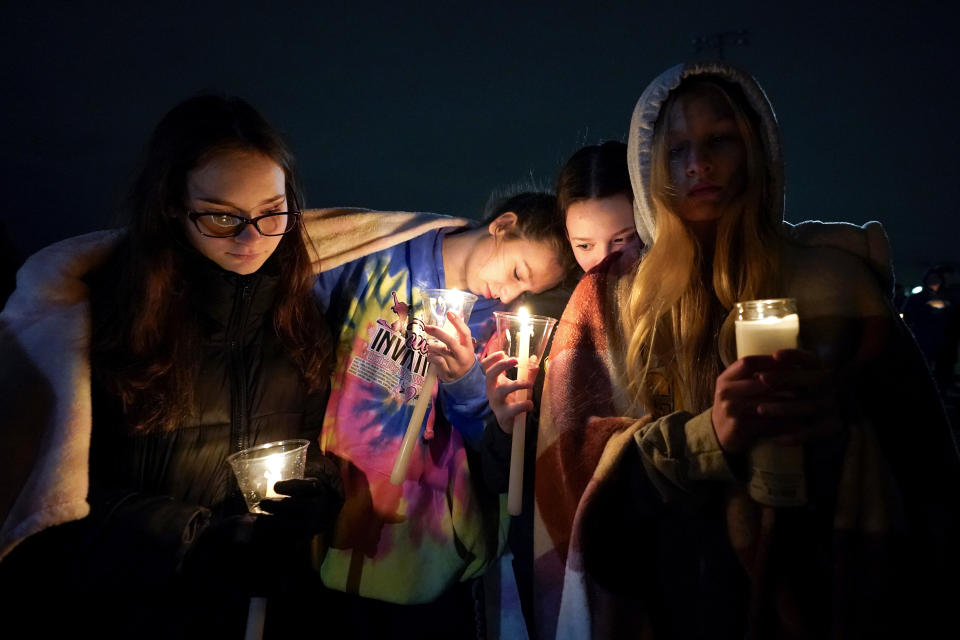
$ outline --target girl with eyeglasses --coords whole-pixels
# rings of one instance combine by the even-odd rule
[[[10,440],[24,433],[43,434],[43,444],[3,448],[3,553],[0,574],[9,594],[14,583],[22,610],[56,601],[59,615],[30,617],[37,630],[64,624],[73,631],[89,627],[104,637],[171,637],[199,635],[240,638],[250,595],[281,595],[310,576],[309,542],[330,526],[343,500],[339,472],[317,447],[333,359],[330,335],[311,287],[314,281],[307,237],[299,220],[302,201],[293,156],[281,137],[251,106],[239,99],[207,96],[186,100],[166,114],[154,131],[127,202],[130,221],[119,236],[101,233],[65,241],[30,258],[2,318],[4,372],[15,371],[29,409],[9,417],[3,429]],[[292,438],[309,439],[306,479],[277,483],[275,490],[289,499],[260,503],[270,515],[249,515],[225,458],[245,447]],[[290,617],[268,614],[268,628]]]

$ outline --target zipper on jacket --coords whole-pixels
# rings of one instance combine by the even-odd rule
[[[247,448],[250,440],[247,392],[247,374],[241,339],[246,323],[251,299],[251,285],[245,278],[241,277],[227,326],[228,348],[228,370],[230,378],[231,400],[231,441],[234,452]]]

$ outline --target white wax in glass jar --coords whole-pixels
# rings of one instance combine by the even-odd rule
[[[738,358],[753,355],[771,355],[780,349],[796,349],[798,345],[799,323],[799,316],[794,313],[781,317],[770,317],[753,320],[735,320],[735,328]]]

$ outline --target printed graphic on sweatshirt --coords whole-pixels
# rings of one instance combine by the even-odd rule
[[[380,317],[368,331],[368,340],[360,353],[353,356],[348,369],[348,373],[381,387],[400,398],[402,403],[409,404],[414,402],[423,384],[427,369],[427,338],[422,320],[410,317],[410,305],[398,299],[397,292],[393,290],[392,295],[394,303],[390,308],[396,317],[392,322]]]
[[[423,435],[407,470],[410,481],[397,486],[390,482],[391,471],[427,369],[424,354],[426,346],[422,322],[414,320],[422,306],[419,290],[445,286],[436,265],[441,261],[438,233],[428,233],[410,242],[365,257],[318,277],[317,291],[330,316],[338,320],[337,369],[332,380],[321,440],[321,450],[340,459],[347,498],[320,572],[327,586],[369,597],[409,603],[432,600],[455,582],[482,572],[505,538],[505,525],[492,538],[486,510],[476,501],[463,436],[456,426],[446,422],[437,430],[437,398],[424,417]],[[480,300],[469,322],[474,337],[485,342],[493,330],[493,305]],[[448,420],[464,420],[456,413],[460,405],[450,405]],[[477,398],[486,398],[482,385],[476,389]],[[426,391],[440,393],[439,385]]]

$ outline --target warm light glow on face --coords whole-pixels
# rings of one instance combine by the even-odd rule
[[[224,213],[249,218],[286,210],[285,175],[279,165],[268,157],[256,153],[230,151],[216,155],[188,173],[186,209],[203,213]],[[203,255],[225,270],[244,275],[256,272],[275,251],[281,240],[282,236],[263,236],[250,224],[238,236],[226,238],[211,238],[203,236],[191,221],[184,219],[183,223],[188,241]]]
[[[475,250],[467,259],[466,269],[467,289],[480,297],[497,298],[504,304],[508,304],[525,292],[540,293],[559,284],[565,274],[558,260],[556,251],[549,243],[519,237],[496,240],[491,236],[486,250]]]

